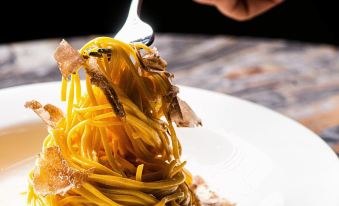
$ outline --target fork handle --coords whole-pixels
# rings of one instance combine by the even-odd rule
[[[129,10],[129,15],[128,13],[127,21],[133,20],[133,19],[141,17],[140,16],[141,7],[142,3],[142,0],[132,0],[131,3]]]

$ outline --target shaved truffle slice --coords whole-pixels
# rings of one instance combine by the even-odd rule
[[[157,48],[154,47],[151,51],[150,53],[146,53],[146,54],[142,56],[142,61],[145,66],[150,69],[160,71],[164,71],[167,66],[167,62],[163,59],[160,56],[158,52]]]
[[[95,59],[90,57],[89,62],[89,67],[85,69],[87,73],[90,77],[91,83],[96,86],[100,88],[104,93],[107,99],[107,100],[111,105],[116,115],[120,117],[124,117],[125,115],[125,111],[122,104],[121,103],[116,92],[105,76],[101,73],[99,69]]]
[[[200,117],[199,119],[198,117],[187,103],[179,98],[180,97],[174,97],[170,106],[170,116],[171,120],[175,122],[178,127],[192,127],[201,126],[202,124]]]
[[[202,178],[198,176],[195,176],[193,179],[193,183],[191,187],[192,191],[194,192],[200,203],[200,205],[205,206],[234,206],[236,205],[229,202],[229,201],[225,199],[220,197],[214,192],[209,189],[208,186]]]
[[[75,188],[79,188],[86,180],[88,175],[84,172],[78,171],[70,167],[64,158],[63,158],[59,147],[54,146],[47,148],[41,153],[40,153],[35,165],[32,182],[34,189],[36,193],[43,196],[50,195],[54,195],[58,194],[62,195],[71,189]]]
[[[63,40],[62,40],[56,50],[54,54],[54,57],[57,62],[62,75],[66,78],[71,74],[76,72],[76,70],[84,64],[84,60],[81,57],[80,53],[71,46],[67,41]]]
[[[173,74],[166,71],[167,63],[165,60],[160,57],[156,48],[151,49],[151,52],[143,55],[140,52],[137,48],[134,48],[135,51],[141,65],[141,69],[145,70],[145,71],[154,73],[163,74],[167,77],[169,78],[173,78]]]
[[[33,100],[25,103],[25,107],[33,110],[47,125],[53,128],[56,128],[57,123],[64,117],[63,114],[63,112],[57,107],[51,104],[47,104],[44,106],[42,106],[42,104],[35,100]]]
[[[178,87],[171,85],[171,88],[165,98],[170,103],[169,108],[169,116],[171,120],[175,122],[178,127],[193,127],[197,126],[202,125],[201,121],[187,103],[179,98],[177,95],[179,91]],[[168,79],[172,78],[174,76],[166,71],[167,63],[164,59],[163,60],[160,56],[157,49],[153,48],[147,53],[142,55],[139,50],[135,49],[138,58],[140,62],[143,69],[149,72],[152,72],[165,74]]]

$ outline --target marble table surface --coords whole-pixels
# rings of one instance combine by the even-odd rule
[[[305,43],[278,40],[223,36],[204,36],[169,34],[158,34],[154,45],[159,49],[161,56],[167,60],[169,71],[175,73],[175,83],[219,92],[239,97],[263,105],[290,117],[298,121],[318,134],[339,154],[339,49],[330,45],[317,45]],[[52,55],[60,39],[46,39],[40,40],[0,45],[0,88],[12,87],[18,85],[59,80],[60,75]],[[79,48],[88,40],[95,36],[66,38],[74,47]]]

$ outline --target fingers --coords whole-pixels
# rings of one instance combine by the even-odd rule
[[[270,9],[278,4],[282,2],[282,0],[194,0],[197,2],[202,4],[209,5],[217,7],[220,12],[227,16],[237,20],[242,21],[250,19]]]
[[[282,2],[282,0],[237,0],[238,3],[236,4],[232,10],[229,10],[229,15],[234,18],[238,20],[247,20],[252,18],[269,10],[278,4]]]
[[[216,4],[215,0],[192,0],[194,1],[201,4],[213,6],[216,6]]]
[[[206,5],[215,6],[215,1],[213,0],[192,0],[198,3]]]

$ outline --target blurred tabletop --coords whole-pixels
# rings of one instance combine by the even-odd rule
[[[209,37],[203,36],[168,34],[158,34],[154,45],[158,48],[162,57],[167,60],[169,71],[175,74],[175,83],[190,86],[211,90],[239,97],[263,105],[290,117],[298,121],[318,134],[339,154],[339,49],[329,45],[316,45],[290,41],[222,36],[215,36]],[[41,82],[60,80],[60,75],[53,57],[53,53],[58,44],[60,39],[41,40],[0,45],[0,88],[4,88],[19,85]],[[89,37],[67,38],[74,47],[79,48],[87,41],[95,36]]]

